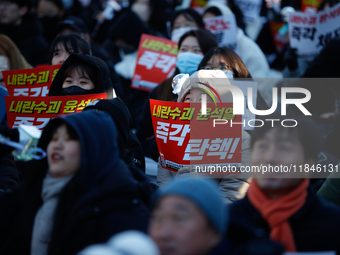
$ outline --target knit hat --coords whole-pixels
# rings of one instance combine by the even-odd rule
[[[218,232],[221,236],[225,233],[227,225],[228,217],[228,211],[217,185],[213,180],[200,178],[185,178],[183,179],[177,179],[166,184],[161,190],[158,194],[156,202],[158,201],[163,197],[167,195],[178,195],[183,197],[193,202],[197,206],[198,206]]]
[[[185,96],[189,93],[190,89],[199,88],[209,91],[215,98],[215,101],[218,101],[216,97],[215,92],[211,90],[211,88],[215,89],[216,88],[216,84],[218,81],[217,77],[218,78],[227,78],[227,77],[223,71],[219,70],[199,70],[192,74],[189,79],[186,79],[186,80],[182,86],[177,101],[180,102],[184,102],[184,100]]]
[[[58,33],[63,29],[68,27],[74,30],[78,33],[85,33],[85,34],[89,33],[88,29],[86,26],[85,22],[81,19],[77,17],[73,16],[69,16],[60,23],[57,28]]]

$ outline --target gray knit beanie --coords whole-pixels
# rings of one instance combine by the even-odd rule
[[[221,236],[224,234],[226,230],[228,218],[228,210],[225,204],[217,184],[213,180],[201,178],[186,178],[182,179],[178,179],[171,181],[162,187],[161,191],[159,191],[156,202],[158,201],[163,197],[167,195],[178,195],[188,199],[194,203],[195,205],[199,207]]]

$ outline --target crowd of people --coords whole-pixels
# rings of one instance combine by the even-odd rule
[[[233,0],[210,0],[199,8],[190,7],[185,0],[0,0],[0,254],[15,254],[50,255],[54,254],[107,255],[122,254],[202,255],[225,254],[249,255],[304,254],[340,254],[340,219],[340,185],[338,169],[340,165],[340,152],[338,148],[340,123],[339,105],[340,95],[336,78],[340,75],[340,38],[331,39],[313,60],[305,61],[290,44],[289,40],[279,51],[269,30],[270,22],[280,21],[287,25],[287,14],[280,11],[287,7],[301,12],[301,3],[295,0],[263,1],[258,18],[250,20],[245,17],[239,4]],[[162,162],[152,120],[151,99],[181,104],[198,103],[205,97],[208,103],[233,103],[234,99],[228,93],[220,97],[210,92],[220,89],[218,79],[259,83],[254,96],[257,113],[254,117],[265,124],[251,130],[240,128],[240,166],[256,167],[271,166],[290,170],[272,172],[255,171],[248,174],[222,174],[211,178],[193,175],[195,164],[189,164],[171,172]],[[61,65],[50,86],[48,96],[81,96],[105,93],[107,98],[91,102],[81,112],[52,118],[43,129],[37,146],[46,152],[46,157],[24,161],[14,157],[13,151],[21,136],[18,128],[8,127],[5,97],[9,94],[1,71],[28,69],[42,65]],[[149,92],[132,88],[131,83],[137,62],[138,48],[143,33],[178,42],[176,66],[173,73]],[[237,49],[222,47],[214,35],[205,28],[204,18],[235,15]],[[311,97],[282,114],[284,105],[264,116],[260,114],[282,102],[274,99],[272,88],[283,91],[284,87],[296,87],[296,84],[310,92]],[[326,10],[338,4],[338,0],[323,0],[317,11]],[[272,123],[284,123],[286,119],[295,121],[297,125],[290,127]],[[178,82],[178,74],[188,78],[176,88],[173,81]],[[312,169],[319,169],[324,175],[312,175]],[[301,113],[301,108],[308,109],[310,115],[306,116]],[[292,98],[302,100],[296,92]],[[150,168],[157,170],[151,175]]]

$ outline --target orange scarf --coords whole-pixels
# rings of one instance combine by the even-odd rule
[[[249,200],[254,207],[259,211],[262,216],[267,222],[271,229],[270,238],[284,245],[287,252],[295,252],[296,248],[292,231],[288,219],[295,213],[303,206],[306,200],[307,194],[307,188],[309,184],[309,179],[303,179],[299,185],[291,192],[280,198],[271,200],[266,196],[254,180],[252,181],[247,194]]]

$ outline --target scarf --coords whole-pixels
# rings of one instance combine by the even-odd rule
[[[39,209],[35,217],[32,234],[31,247],[31,255],[44,255],[48,253],[48,247],[51,240],[55,210],[58,204],[59,198],[61,193],[63,189],[72,178],[74,174],[67,176],[59,178],[53,178],[48,171],[46,176],[43,181],[42,187],[42,191],[41,195],[43,202],[42,206]]]
[[[303,179],[299,185],[299,186],[289,193],[279,198],[275,199],[269,199],[263,192],[256,182],[252,180],[250,187],[248,191],[248,197],[251,204],[259,211],[262,216],[267,222],[271,228],[270,237],[271,239],[280,243],[284,245],[287,252],[295,252],[296,248],[292,231],[288,219],[294,214],[303,206],[306,200],[307,196],[307,188],[309,184],[309,179]]]

